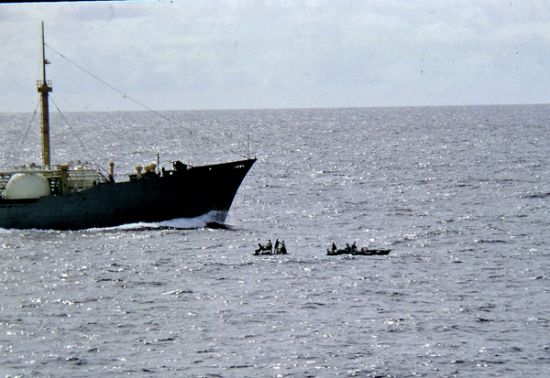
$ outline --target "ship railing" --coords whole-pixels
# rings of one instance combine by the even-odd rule
[[[87,189],[99,183],[106,181],[105,177],[98,172],[92,169],[77,169],[68,171],[69,179],[69,187],[72,192]],[[4,190],[11,176],[18,173],[29,173],[40,174],[47,178],[52,186],[52,193],[55,193],[55,188],[62,175],[59,170],[50,170],[31,168],[27,168],[29,167],[11,171],[0,172],[0,192]]]
[[[77,169],[68,171],[69,177],[69,185],[70,191],[79,191],[87,189],[105,181],[104,177],[98,171],[91,169]]]
[[[43,86],[44,82],[43,80],[37,80],[37,87],[39,88]],[[52,81],[50,80],[46,80],[46,84],[48,87],[52,87]]]
[[[0,192],[4,190],[11,176],[11,173],[2,173],[4,172],[0,173]]]

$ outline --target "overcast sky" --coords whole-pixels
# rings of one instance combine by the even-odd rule
[[[125,93],[152,108],[160,110],[394,106],[541,103],[550,103],[550,1],[534,0],[480,1],[476,0],[360,1],[174,1],[162,1],[0,5],[0,112],[33,111],[37,103],[36,80],[40,78],[40,21],[45,21],[46,43]],[[53,81],[55,103],[64,111],[109,110],[141,110],[137,106],[80,71],[48,48],[48,79]]]

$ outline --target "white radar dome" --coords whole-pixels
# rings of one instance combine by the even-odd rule
[[[34,199],[50,195],[50,186],[48,181],[42,174],[22,173],[18,173],[11,176],[7,183],[2,195],[4,199],[12,200],[19,199]]]

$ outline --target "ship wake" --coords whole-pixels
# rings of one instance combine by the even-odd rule
[[[95,228],[89,229],[89,231],[106,230],[128,230],[132,231],[141,230],[170,229],[177,229],[186,230],[207,228],[218,229],[230,229],[230,226],[225,224],[225,219],[227,215],[227,212],[221,211],[212,211],[197,217],[191,218],[180,218],[158,222],[141,222],[126,224],[118,226],[105,228]]]

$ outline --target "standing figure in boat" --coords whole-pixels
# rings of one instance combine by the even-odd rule
[[[287,254],[287,252],[284,240],[278,246],[276,242],[277,247],[275,249],[275,254],[283,254],[281,255]]]

